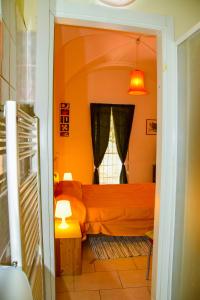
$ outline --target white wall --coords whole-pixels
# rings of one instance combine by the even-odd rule
[[[13,0],[10,1],[2,0],[2,21],[0,24],[0,61],[2,58],[2,64],[0,64],[0,103],[3,104],[7,100],[11,98],[15,100],[16,98],[16,24],[15,5],[15,1]],[[9,240],[8,211],[7,203],[7,196],[0,198],[0,264],[8,262],[8,256],[9,252],[4,252],[9,250],[8,244]],[[0,175],[5,171],[5,158],[0,154]]]
[[[178,168],[178,184],[177,197],[176,220],[174,263],[173,299],[187,300],[194,299],[200,299],[200,268],[200,258],[199,254],[200,250],[200,217],[199,219],[200,203],[199,199],[200,191],[200,187],[199,183],[200,175],[200,140],[199,136],[200,120],[200,87],[199,83],[200,73],[200,62],[199,58],[200,48],[200,31],[192,36],[179,46],[178,54],[179,56],[179,76],[181,80],[179,82],[179,128],[181,133],[179,139],[178,150],[180,154],[180,158]]]
[[[124,8],[121,8],[130,11],[149,13],[153,13],[167,16],[171,16],[174,18],[175,30],[175,37],[177,38],[181,35],[188,30],[198,22],[200,21],[200,0],[136,0],[134,3]],[[76,5],[77,15],[83,10],[87,8],[91,10],[93,5],[98,5],[100,2],[97,0],[57,0],[57,11],[61,12],[65,10],[65,5],[71,6]],[[115,9],[111,9],[107,14],[109,20],[109,14],[112,19],[112,11]]]

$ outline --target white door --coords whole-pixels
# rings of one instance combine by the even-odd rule
[[[200,157],[200,29],[191,34],[187,35],[187,37],[178,44],[178,129],[179,133],[178,140],[178,172],[177,177],[178,181],[177,190],[176,220],[175,229],[175,241],[173,275],[172,296],[173,300],[178,299],[185,300],[200,299],[200,214]]]

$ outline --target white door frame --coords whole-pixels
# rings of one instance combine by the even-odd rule
[[[176,60],[176,48],[173,39],[173,25],[170,17],[164,17],[140,14],[124,10],[113,10],[113,17],[108,19],[103,16],[107,16],[107,8],[101,7],[102,12],[98,7],[82,8],[65,4],[62,11],[56,11],[57,22],[64,24],[127,31],[152,33],[158,36],[158,129],[157,158],[157,179],[156,198],[155,221],[154,265],[153,270],[153,280],[152,299],[163,300],[167,300],[171,298],[172,261],[173,255],[174,219],[175,210],[176,180],[177,133],[176,129],[177,117],[177,100],[175,80]]]
[[[42,219],[43,247],[44,280],[45,292],[45,300],[55,300],[55,265],[54,242],[54,237],[53,192],[53,55],[54,33],[54,0],[42,0],[37,2],[37,41],[36,48],[37,46],[36,67],[36,99],[34,107],[35,114],[39,117],[40,143],[40,164],[41,186],[41,197]]]
[[[171,17],[148,14],[144,14],[124,9],[112,9],[108,7],[101,7],[94,5],[69,4],[61,0],[57,0],[57,4],[55,16],[57,22],[61,22],[66,24],[126,31],[143,32],[157,35],[158,41],[158,117],[157,162],[157,178],[156,197],[155,218],[154,241],[153,275],[152,300],[167,300],[171,299],[172,270],[175,212],[176,192],[177,143],[177,92],[176,88],[177,84],[176,71],[176,47],[173,32],[173,23]],[[38,88],[38,100],[36,112],[38,111],[40,116],[45,115],[47,122],[43,122],[44,128],[41,129],[41,137],[46,144],[46,152],[41,153],[44,169],[43,175],[50,179],[42,178],[43,207],[48,208],[49,212],[43,211],[43,217],[48,230],[43,230],[44,240],[44,249],[49,250],[50,254],[46,253],[48,271],[54,276],[54,244],[52,207],[53,197],[52,183],[53,173],[52,165],[53,155],[52,157],[53,140],[52,121],[48,122],[48,118],[52,117],[51,110],[53,105],[52,90],[53,55],[49,56],[48,67],[46,62],[46,67],[42,68],[43,62],[41,56],[47,55],[45,45],[38,45],[39,66],[37,82],[40,87],[47,90],[47,94],[42,99]],[[54,39],[52,27],[48,32],[50,42],[49,43],[51,49],[51,44]],[[48,84],[44,87],[42,77],[49,75]],[[52,286],[52,293],[47,300],[54,299],[54,289]],[[39,37],[42,44],[42,36],[45,37],[43,27],[43,34]],[[47,115],[47,107],[50,111],[50,116]],[[48,191],[49,200],[44,193]],[[39,74],[43,68],[43,75]],[[44,70],[49,73],[44,75]],[[46,279],[47,284],[50,279]],[[48,201],[49,205],[44,201]]]
[[[200,30],[200,22],[198,23],[194,26],[188,31],[184,34],[176,41],[176,45],[177,47],[186,40],[198,31]]]

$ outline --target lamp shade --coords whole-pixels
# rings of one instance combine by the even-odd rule
[[[144,72],[140,70],[133,70],[131,73],[131,77],[130,86],[128,92],[131,95],[143,95],[147,94],[147,92],[144,86]]]
[[[55,217],[59,218],[63,218],[70,217],[72,214],[71,208],[70,201],[66,200],[58,200],[56,204]]]
[[[63,180],[68,181],[69,181],[73,180],[72,173],[68,172],[66,172],[65,174],[64,172]]]

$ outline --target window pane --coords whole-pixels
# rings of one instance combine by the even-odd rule
[[[119,177],[121,170],[121,166],[122,166],[117,150],[115,137],[114,128],[113,117],[111,113],[111,119],[110,130],[109,141],[107,149],[100,167],[99,166],[99,170],[100,184],[118,184],[119,182]]]

